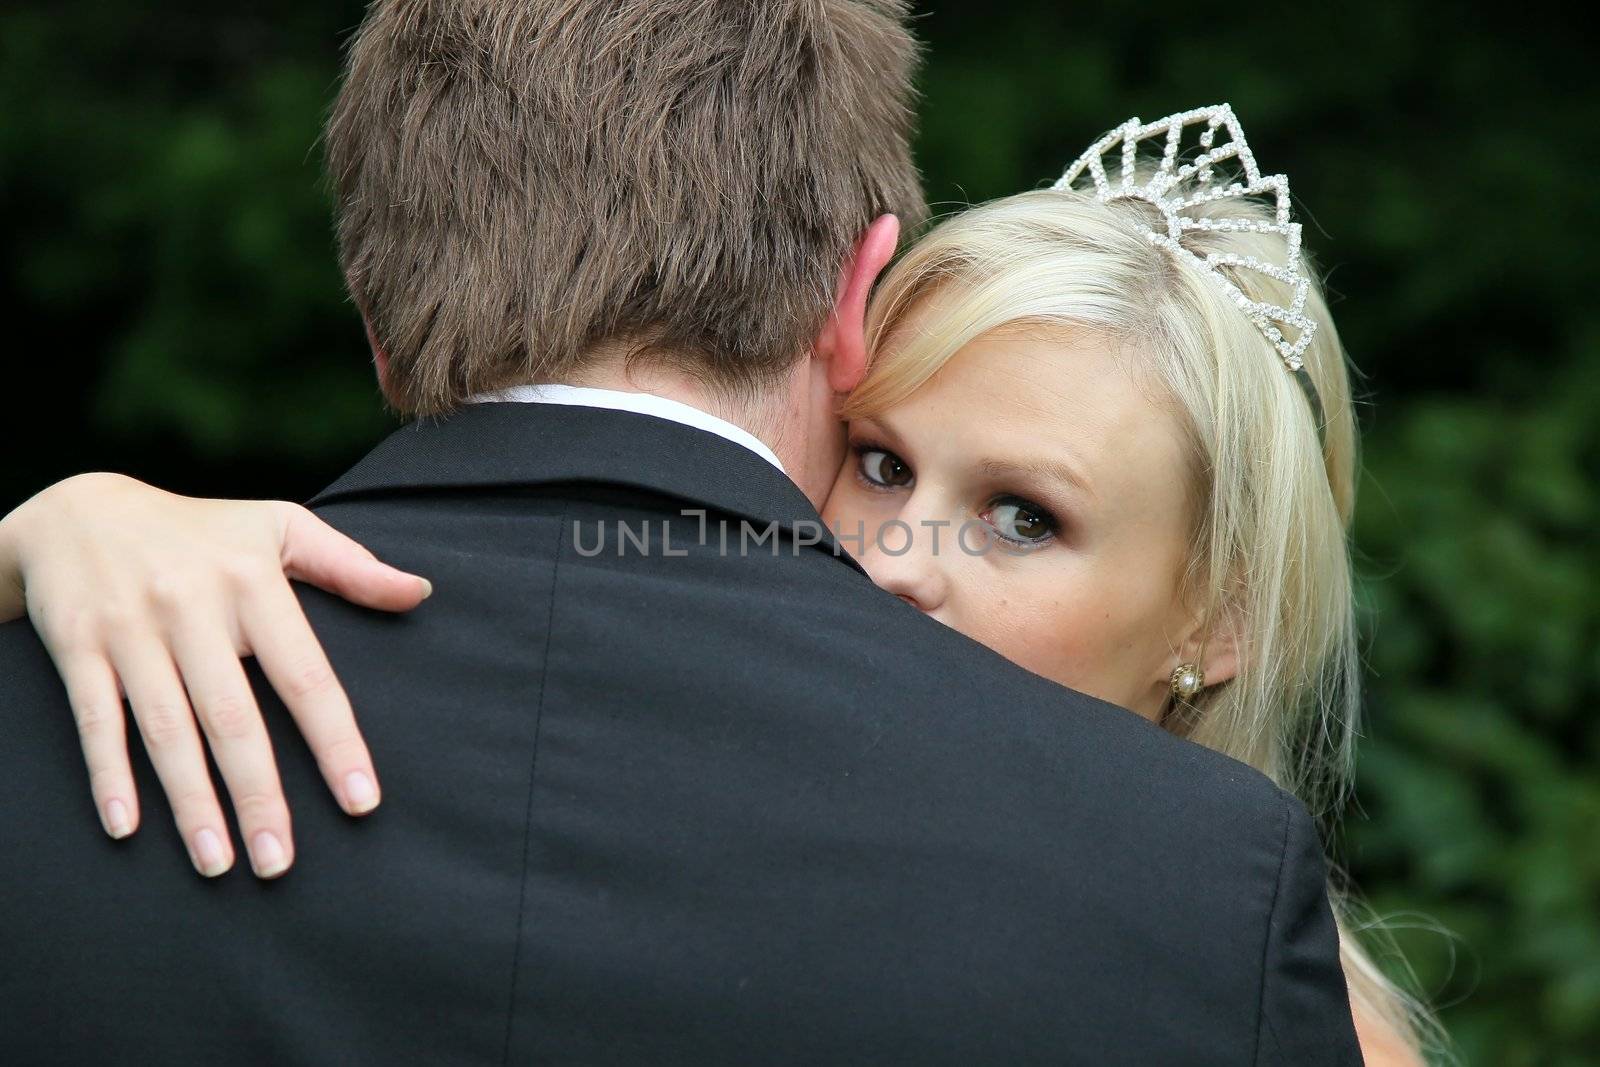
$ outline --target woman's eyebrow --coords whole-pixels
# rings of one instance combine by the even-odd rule
[[[895,429],[883,415],[860,417],[852,421],[852,427],[858,428],[869,436],[885,439],[881,442],[885,445],[894,445],[898,448],[901,438]]]
[[[1092,498],[1096,495],[1088,480],[1071,463],[1053,457],[1034,457],[1022,460],[983,459],[977,466],[986,477],[999,478],[1019,476],[1039,477],[1067,484],[1080,490]]]

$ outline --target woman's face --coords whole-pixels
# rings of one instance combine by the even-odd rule
[[[823,511],[878,585],[1035,673],[1157,720],[1169,694],[1168,679],[1194,626],[1175,596],[1186,559],[1189,516],[1187,465],[1175,415],[1136,383],[1123,357],[1093,332],[1054,329],[986,335],[960,351],[908,399],[877,417],[849,423],[850,449]],[[918,327],[915,311],[905,327]]]

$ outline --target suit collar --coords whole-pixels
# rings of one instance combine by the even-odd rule
[[[770,447],[743,428],[700,408],[656,394],[558,383],[541,383],[516,386],[472,397],[468,402],[507,401],[569,405],[629,411],[649,415],[701,429],[747,447],[786,474],[781,462]]]
[[[398,430],[308,503],[314,507],[348,499],[403,491],[527,487],[565,483],[609,485],[652,492],[756,523],[760,529],[774,521],[792,534],[799,528],[810,538],[822,530],[818,549],[830,552],[858,571],[860,567],[823,528],[818,512],[792,480],[747,448],[696,428],[636,412],[573,406],[491,402],[474,404],[442,419],[421,419]]]

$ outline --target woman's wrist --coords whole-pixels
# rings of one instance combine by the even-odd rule
[[[139,484],[123,475],[101,472],[91,472],[72,476],[50,485],[0,518],[0,622],[10,621],[27,615],[27,585],[26,566],[30,548],[67,533],[71,526],[70,509],[74,502],[93,501],[126,484]]]
[[[0,622],[8,622],[22,617],[26,611],[25,590],[21,569],[21,552],[19,528],[25,517],[18,517],[27,507],[26,502],[0,519]]]

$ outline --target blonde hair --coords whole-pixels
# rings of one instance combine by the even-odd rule
[[[1239,644],[1238,675],[1166,711],[1165,728],[1252,765],[1301,798],[1315,815],[1331,817],[1348,794],[1356,733],[1360,674],[1347,531],[1354,503],[1357,440],[1345,357],[1320,288],[1313,286],[1305,313],[1321,325],[1303,358],[1326,420],[1319,433],[1313,406],[1270,343],[1211,278],[1147,240],[1158,214],[1148,203],[1126,200],[1102,203],[1082,191],[1036,191],[984,204],[943,222],[893,266],[880,288],[867,323],[874,362],[843,410],[848,419],[878,413],[907,397],[971,340],[1000,328],[1054,324],[1095,331],[1129,354],[1178,417],[1191,444],[1193,499],[1192,552],[1178,594]],[[1436,1030],[1422,1005],[1386,978],[1354,935],[1355,903],[1337,883],[1331,887],[1339,923],[1342,960],[1354,1006],[1420,1053],[1423,1033]],[[1230,252],[1282,265],[1288,248],[1280,235],[1195,229],[1182,238],[1192,253]],[[1286,285],[1252,270],[1230,270],[1230,277],[1250,298],[1288,306]],[[1269,207],[1234,202],[1191,209],[1190,215],[1273,218]],[[936,317],[911,337],[901,328],[909,311],[937,289],[941,295]]]

